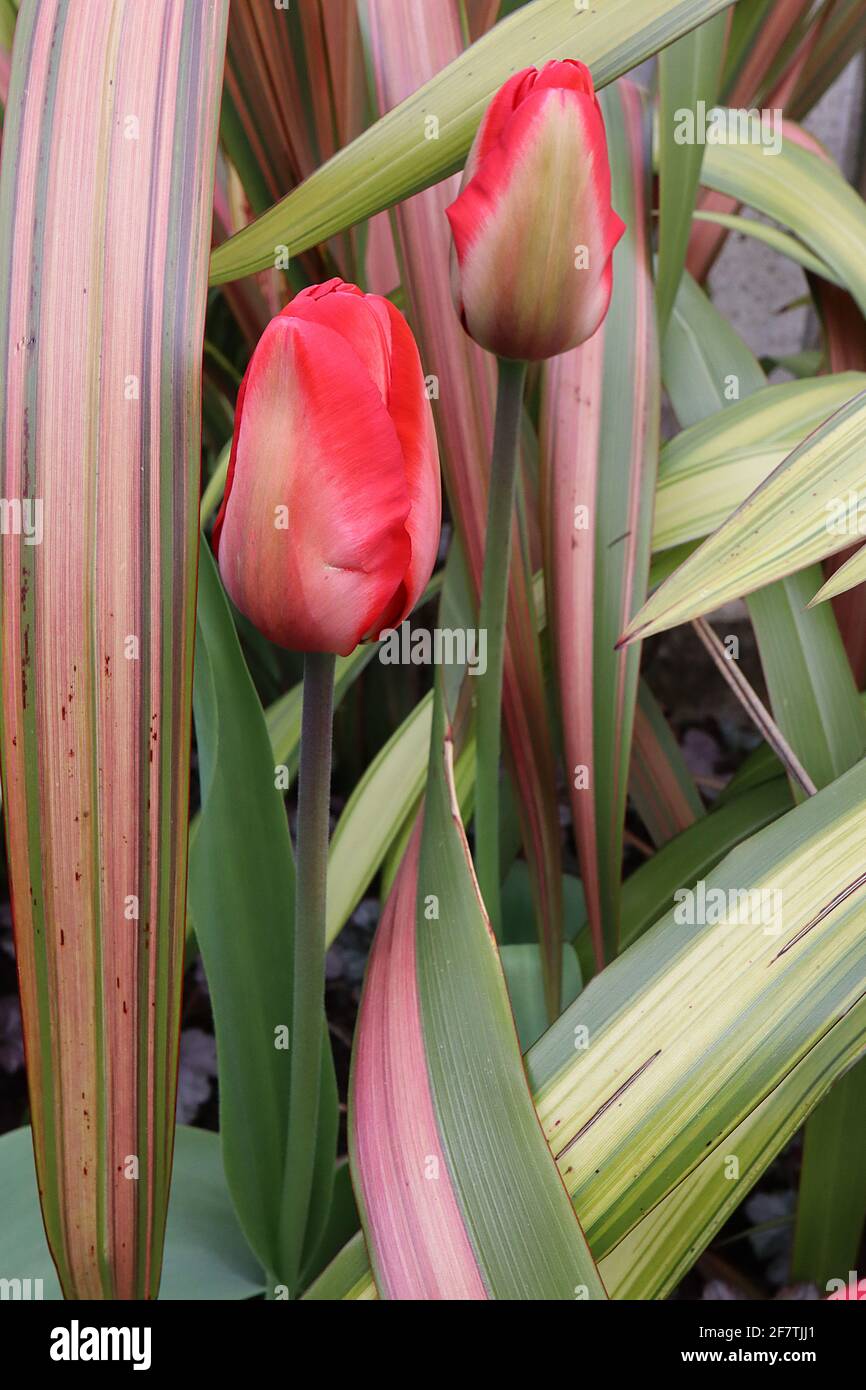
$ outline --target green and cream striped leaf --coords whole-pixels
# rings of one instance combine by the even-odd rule
[[[816,787],[826,786],[861,759],[866,751],[866,718],[832,607],[808,608],[821,572],[815,565],[753,592],[748,603],[774,718]],[[858,1132],[851,1119],[862,1111],[866,1075],[861,1064],[845,1076],[808,1118],[798,1206],[794,1262],[799,1276],[821,1283],[832,1275],[846,1272],[855,1258],[866,1200],[866,1188],[858,1165],[848,1163],[846,1121],[854,1138]],[[748,390],[761,375],[749,348],[728,329],[715,307],[707,304],[702,315],[705,331],[697,345],[711,377],[721,381],[732,366]],[[702,407],[713,421],[720,402],[711,389],[696,399],[692,392],[687,399],[690,412]],[[792,780],[792,794],[799,800],[804,791]],[[675,391],[671,401],[677,410],[681,404]]]
[[[634,640],[712,611],[732,598],[746,595],[849,545],[866,515],[866,392],[860,392],[791,452],[739,507],[655,592],[626,629],[622,640]]]
[[[866,375],[852,372],[766,386],[725,406],[723,413],[714,413],[684,429],[662,450],[656,499],[653,546],[655,553],[699,539],[716,530],[807,436],[866,387]],[[740,396],[749,388],[730,361],[730,373],[719,372],[718,390],[723,393],[728,378]],[[694,401],[696,387],[693,383],[689,393]],[[694,362],[694,349],[690,350],[690,362]]]
[[[702,169],[702,182],[708,187],[744,203],[791,230],[800,241],[827,265],[838,281],[850,291],[862,311],[866,312],[866,263],[861,252],[866,236],[866,204],[829,159],[820,156],[798,142],[796,128],[786,124],[779,153],[766,153],[758,140],[707,146]]]
[[[527,1061],[538,1111],[597,1257],[608,1250],[760,1102],[866,991],[866,887],[861,848],[866,822],[866,762],[733,851],[705,880],[705,896],[718,889],[722,915],[718,923],[679,923],[686,910],[680,904],[597,978],[530,1052]],[[769,923],[749,922],[743,894],[758,894]],[[573,1058],[577,1029],[585,1029],[588,1043],[583,1067]]]
[[[678,294],[664,340],[662,354],[662,376],[682,430],[703,420],[711,410],[707,404],[714,401],[717,412],[726,409],[739,397],[748,396],[766,384],[765,376],[753,354],[748,371],[743,371],[742,340],[687,271],[681,279]],[[719,373],[717,365],[724,362],[725,370]],[[712,356],[708,353],[707,344],[712,344]]]
[[[599,1270],[612,1299],[645,1301],[668,1297],[766,1169],[837,1080],[866,1053],[866,1003],[860,1002],[822,1037],[804,1060],[725,1138],[725,1142],[698,1165],[599,1262]],[[310,1299],[375,1299],[377,1295],[361,1234],[341,1252],[319,1281],[304,1296]]]
[[[657,853],[640,865],[623,884],[622,947],[626,948],[673,907],[675,891],[686,885],[691,886],[718,864],[727,853],[759,830],[770,824],[791,808],[792,800],[786,779],[777,775],[716,807],[661,846]]]
[[[798,264],[804,269],[837,285],[841,284],[839,277],[820,257],[812,253],[798,239],[783,232],[777,227],[742,215],[725,213],[719,210],[698,210],[693,214],[696,221],[715,224],[729,231],[750,237]]]
[[[853,677],[834,615],[829,605],[810,611],[807,603],[820,583],[819,569],[802,570],[752,595],[750,608],[775,717],[793,749],[818,786],[824,785],[863,755],[866,728]],[[866,1201],[866,1190],[856,1161],[850,1161],[857,1130],[845,1122],[862,1111],[866,1074],[861,1066],[851,1071],[810,1118],[806,1131],[797,1218],[794,1265],[796,1276],[822,1283],[832,1274],[846,1273],[856,1254]],[[814,221],[813,244],[841,269],[848,255],[849,287],[863,310],[863,281],[856,278],[859,257],[851,257],[843,239],[863,234],[865,208],[826,159],[798,149],[796,131],[785,152],[828,195]],[[766,189],[755,188],[754,169],[748,199],[809,239],[771,178]],[[827,226],[825,208],[839,226]],[[825,25],[818,43],[827,36]]]
[[[596,1259],[602,1260],[697,1170],[712,1178],[714,1170],[705,1164],[729,1151],[732,1136],[753,1116],[754,1177],[795,1130],[823,1092],[864,1051],[862,1001],[866,995],[866,886],[861,849],[866,828],[866,762],[738,846],[705,879],[705,902],[719,889],[727,902],[719,921],[691,924],[677,921],[675,907],[594,980],[525,1057],[536,1107]],[[712,1238],[716,1203],[731,1192],[711,1181],[705,1206],[684,1218],[684,1242],[655,1246],[660,1265],[654,1276],[663,1285],[704,1231]],[[744,920],[742,893],[780,894],[776,935]],[[371,1297],[354,1247],[351,1286]],[[798,1101],[787,1108],[759,1107],[783,1089]],[[328,1272],[332,1297],[342,1281],[343,1252]],[[846,1023],[857,1015],[858,1027],[849,1038]]]
[[[822,1037],[812,1050],[726,1138],[724,1144],[707,1157],[600,1262],[600,1270],[613,1299],[663,1299],[672,1292],[753,1185],[837,1080],[845,1083],[845,1071],[866,1053],[866,1002],[860,1001]]]
[[[216,284],[274,265],[275,246],[286,245],[293,256],[456,172],[462,165],[486,105],[509,75],[523,66],[577,55],[591,68],[596,86],[602,87],[731,4],[732,0],[631,0],[596,0],[590,9],[579,8],[572,0],[532,0],[493,28],[441,72],[312,174],[304,183],[247,228],[214,250],[210,276]],[[427,117],[436,117],[436,138],[425,138]]]
[[[200,378],[217,125],[228,0],[185,6],[166,0],[75,6],[64,0],[27,0],[18,17],[0,185],[0,339],[3,358],[2,493],[43,509],[45,534],[38,546],[7,535],[2,552],[3,773],[6,822],[36,1157],[46,1229],[65,1294],[80,1298],[148,1298],[158,1289],[172,1155],[185,907],[187,818],[200,460]]]
[[[753,592],[748,604],[774,715],[779,726],[815,784],[822,787],[849,768],[866,752],[866,720],[832,610],[808,611],[808,603],[820,572],[809,568]],[[770,434],[778,426],[783,434],[790,426],[792,443],[805,435],[866,382],[862,374],[841,375],[780,388],[769,387],[753,354],[710,302],[703,303],[699,330],[694,333],[690,360],[698,354],[704,367],[695,389],[684,391],[684,375],[677,373],[669,391],[675,412],[704,413],[703,429],[722,439],[722,459],[727,460],[741,445],[736,431],[743,418],[767,419]],[[721,382],[734,382],[746,399],[735,405],[722,396]],[[691,294],[681,308],[686,317],[696,309],[697,299]],[[823,393],[824,384],[841,387],[842,399]],[[700,437],[702,426],[697,424],[685,434]],[[720,465],[710,465],[710,483],[717,476]],[[734,438],[724,427],[734,421]],[[784,402],[772,394],[781,388]],[[795,798],[802,794],[798,786],[793,787]]]
[[[817,604],[841,594],[866,581],[866,548],[861,547],[825,582],[811,600],[812,605]],[[866,534],[866,523],[861,523],[860,535]]]

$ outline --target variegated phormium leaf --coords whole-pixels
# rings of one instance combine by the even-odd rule
[[[184,5],[168,0],[26,0],[19,15],[0,184],[0,351],[3,357],[2,494],[20,503],[23,531],[4,538],[2,553],[2,739],[5,810],[34,1138],[45,1226],[65,1295],[84,1299],[154,1297],[158,1288],[172,1154],[183,946],[200,445],[200,377],[218,109],[228,4],[223,0]]]
[[[866,764],[861,763],[802,804],[738,844],[690,895],[692,908],[721,902],[719,919],[702,922],[680,902],[597,977],[527,1053],[526,1063],[536,1109],[604,1279],[613,1253],[611,1293],[629,1285],[629,1297],[653,1297],[670,1286],[711,1238],[731,1199],[731,1182],[718,1180],[733,1141],[743,1138],[743,1174],[754,1180],[821,1097],[866,1048],[866,894],[861,848],[866,827]],[[353,1245],[342,1276],[324,1279],[330,1297],[370,1297],[374,1288]],[[631,1235],[651,1257],[632,1272],[614,1253]],[[440,1001],[462,987],[443,970],[439,984]],[[465,1151],[476,1132],[470,1119],[460,1140]],[[472,1029],[472,1009],[464,1009],[465,1030]],[[431,1055],[430,1076],[442,1069]]]
[[[623,642],[643,637],[712,611],[731,598],[744,596],[845,547],[855,533],[862,516],[866,467],[863,450],[866,443],[866,392],[861,392],[838,410],[783,461],[691,556],[658,588],[623,633]]]
[[[367,977],[355,1045],[350,1113],[350,1139],[354,1180],[379,1291],[388,1299],[504,1300],[606,1298],[604,1287],[543,1135],[528,1090],[503,971],[478,888],[456,798],[451,731],[446,727],[441,686],[434,703],[430,764],[422,823],[417,824],[376,938]]]
[[[614,649],[618,631],[645,599],[659,440],[660,371],[649,228],[650,133],[645,104],[636,85],[623,80],[601,94],[612,166],[612,201],[628,228],[613,257],[613,293],[608,318],[587,343],[546,363],[542,410],[541,449],[547,560],[545,568],[548,610],[554,635],[567,774],[582,878],[597,960],[610,959],[617,951],[624,819],[639,660],[637,651],[626,661]]]

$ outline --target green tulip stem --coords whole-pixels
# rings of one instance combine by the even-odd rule
[[[478,679],[477,708],[475,816],[476,867],[482,896],[495,931],[500,923],[499,787],[502,691],[508,587],[518,460],[518,448],[526,363],[500,358],[498,364],[498,389],[489,492],[488,513],[480,609],[480,626],[487,634],[487,669]]]
[[[295,1280],[300,1266],[306,1222],[314,1176],[324,1027],[324,979],[333,703],[335,657],[331,654],[307,653],[304,660],[303,698],[298,787],[297,863],[294,930],[294,970],[290,1057],[290,1100],[282,1226],[288,1242],[285,1261],[287,1279]]]

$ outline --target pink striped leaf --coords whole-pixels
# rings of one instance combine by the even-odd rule
[[[40,530],[6,535],[2,550],[2,743],[6,826],[36,1160],[46,1229],[64,1293],[77,1298],[153,1298],[158,1288],[172,1154],[185,908],[188,788],[200,458],[200,375],[216,141],[227,2],[42,1],[24,4],[18,19],[0,188],[0,330],[3,346],[2,493],[39,521]]]
[[[723,99],[727,105],[734,107],[750,107],[778,81],[793,52],[797,50],[809,28],[809,12],[813,10],[813,0],[772,0],[760,13],[754,5],[735,7],[732,17],[730,41],[725,60]]]
[[[485,1299],[486,1289],[463,1219],[438,1127],[427,1068],[421,1022],[416,965],[415,917],[422,822],[419,818],[379,924],[369,962],[353,1060],[352,1109],[350,1132],[353,1168],[378,1287],[384,1298]]]
[[[848,64],[866,44],[866,9],[860,0],[827,0],[826,18],[799,74],[796,89],[786,107],[787,113],[794,120],[803,119],[823,96]]]
[[[223,287],[222,292],[251,351],[281,302],[274,304],[275,292],[279,292],[281,277],[276,270],[267,270],[256,276],[233,282]],[[218,159],[214,192],[213,241],[217,246],[249,219],[248,203],[240,206],[236,192],[240,185],[240,179],[233,165],[228,164],[225,159]],[[243,220],[238,219],[243,212]]]
[[[496,21],[500,8],[501,0],[464,0],[469,36],[474,41],[488,30]]]
[[[365,101],[362,64],[348,61],[352,45],[360,59],[354,6],[340,3],[336,7],[319,0],[306,0],[299,6],[262,5],[259,0],[234,0],[230,13],[225,81],[226,99],[253,160],[258,179],[249,190],[256,212],[281,197],[336,151],[339,121],[343,126],[338,143],[343,144],[361,130]],[[337,46],[333,93],[329,68],[329,41]],[[263,185],[267,199],[260,200],[255,191]]]
[[[637,87],[623,80],[602,94],[613,176],[612,202],[629,229],[614,255],[614,287],[610,313],[598,333],[585,345],[546,364],[542,409],[541,444],[546,542],[547,608],[554,637],[567,774],[576,842],[593,941],[599,963],[617,952],[623,830],[639,660],[623,661],[613,648],[623,616],[639,608],[646,591],[659,437],[660,379],[649,233],[650,151],[648,113]]]
[[[693,824],[705,813],[700,796],[672,732],[659,705],[645,681],[640,681],[635,711],[631,765],[629,775],[629,793],[654,845],[660,847]]]
[[[398,206],[395,219],[411,319],[420,342],[425,373],[432,378],[448,496],[475,587],[480,587],[487,508],[487,488],[495,391],[493,359],[467,338],[454,312],[450,291],[450,234],[444,210],[456,194],[457,180],[452,178]],[[523,840],[532,881],[551,1018],[557,1015],[560,996],[562,895],[559,828],[555,798],[554,753],[549,733],[536,620],[528,573],[515,524],[504,684],[504,713],[508,761],[517,795]],[[404,27],[391,23],[389,0],[366,0],[366,19],[381,109],[389,109],[459,54],[461,41],[456,3],[450,0],[432,8],[425,0],[406,0]]]
[[[498,951],[481,899],[460,815],[453,775],[453,746],[441,681],[436,690],[426,801],[376,935],[356,1035],[350,1103],[350,1149],[354,1181],[376,1284],[382,1297],[405,1300],[604,1299],[606,1293],[536,1113],[529,1089]]]
[[[230,13],[221,135],[224,146],[239,173],[254,213],[260,214],[294,188],[362,131],[367,111],[366,77],[355,0],[305,0],[299,5],[277,5],[256,0],[233,0]],[[357,279],[351,243],[345,238],[331,245],[342,275]],[[312,279],[324,279],[329,272],[319,253],[309,253],[302,259]]]

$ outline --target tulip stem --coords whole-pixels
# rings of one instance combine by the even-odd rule
[[[518,448],[526,363],[500,358],[498,362],[498,385],[480,609],[480,629],[487,634],[487,670],[478,678],[477,709],[475,816],[475,851],[479,886],[494,931],[500,924],[499,775],[502,693],[508,588],[518,457]]]
[[[307,653],[304,660],[303,700],[298,785],[297,858],[294,928],[294,964],[292,1026],[290,1042],[290,1107],[285,1169],[284,1226],[290,1248],[287,1254],[287,1278],[296,1279],[301,1261],[306,1222],[313,1182],[319,1112],[319,1096],[324,1028],[324,977],[334,674],[335,658],[332,654]]]

